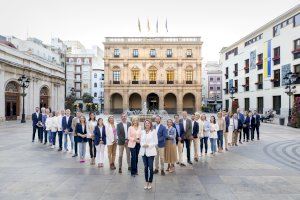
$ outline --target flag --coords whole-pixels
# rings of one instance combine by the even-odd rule
[[[167,20],[166,18],[165,26],[167,33],[168,31],[168,25]]]
[[[148,17],[147,21],[148,33],[150,30],[150,24],[149,19]]]
[[[264,78],[268,78],[271,77],[271,40],[268,40],[268,41],[264,43],[263,61],[263,74]]]
[[[157,18],[156,29],[157,34],[158,32],[158,20]]]
[[[140,19],[138,17],[138,26],[139,32],[141,32],[141,28]]]

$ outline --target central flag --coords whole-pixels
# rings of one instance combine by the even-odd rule
[[[148,32],[150,32],[150,24],[149,19],[148,17],[147,22]]]
[[[263,74],[264,78],[268,78],[271,77],[271,40],[268,40],[268,41],[264,43],[263,61]]]
[[[167,33],[168,31],[168,27],[167,20],[166,18],[165,26]]]
[[[139,32],[141,32],[141,28],[140,19],[138,17],[138,26]]]
[[[156,29],[157,34],[158,32],[158,20],[157,18]]]

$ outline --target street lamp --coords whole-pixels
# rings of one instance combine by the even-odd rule
[[[30,79],[28,76],[27,78],[24,74],[20,77],[19,77],[18,81],[21,88],[22,88],[22,92],[21,95],[23,99],[22,117],[21,122],[21,123],[25,123],[26,122],[25,117],[25,98],[26,94],[25,92],[25,88],[28,88],[29,87]]]
[[[284,78],[283,78],[285,82],[286,85],[285,90],[286,90],[285,92],[289,97],[289,110],[288,121],[288,125],[290,124],[291,116],[291,97],[296,91],[296,85],[292,86],[297,79],[297,74],[290,72],[288,72]]]
[[[230,97],[232,101],[231,107],[231,111],[233,111],[233,101],[235,97],[233,96],[235,92],[235,87],[231,86],[229,92],[231,96]]]

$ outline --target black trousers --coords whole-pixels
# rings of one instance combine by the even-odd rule
[[[148,157],[146,155],[142,156],[142,158],[144,163],[144,167],[145,181],[151,183],[152,183],[153,179],[153,168],[154,156],[150,156]]]
[[[190,140],[188,139],[184,139],[184,141],[187,151],[187,160],[188,162],[191,161],[190,156]]]
[[[249,128],[243,128],[243,140],[245,140],[249,141]]]
[[[89,147],[90,157],[93,158],[97,157],[96,156],[96,148],[94,144],[94,141],[90,138],[88,139]]]
[[[205,149],[205,153],[207,153],[208,147],[208,137],[202,137],[200,140],[200,149],[201,155],[203,151],[203,146]]]
[[[74,150],[76,155],[78,155],[78,136],[74,136]]]
[[[37,131],[38,133],[38,137],[39,141],[41,141],[40,136],[40,128],[38,126],[34,125],[33,126],[32,142],[33,141],[35,140],[35,135]]]
[[[140,144],[136,143],[135,147],[134,148],[130,148],[131,160],[131,175],[134,175],[138,173],[138,157],[140,148]]]
[[[44,143],[47,143],[48,137],[47,138],[48,133],[47,130],[43,129],[44,135]]]
[[[62,131],[58,131],[58,136],[59,144],[59,148],[62,149],[62,145],[63,133]]]
[[[42,144],[43,141],[43,127],[38,127],[38,131],[39,139]]]
[[[260,135],[259,130],[259,126],[255,125],[257,126],[253,126],[251,132],[251,139],[255,139],[254,138],[255,133],[254,133],[256,129],[257,137],[258,141],[260,138],[259,137]]]
[[[242,136],[244,133],[243,134],[241,133],[245,131],[242,129],[241,130],[239,136],[239,142],[241,142],[242,138]]]

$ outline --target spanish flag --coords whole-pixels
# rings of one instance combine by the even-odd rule
[[[264,43],[263,61],[263,74],[264,78],[268,78],[271,77],[271,40],[268,40],[268,41]]]

